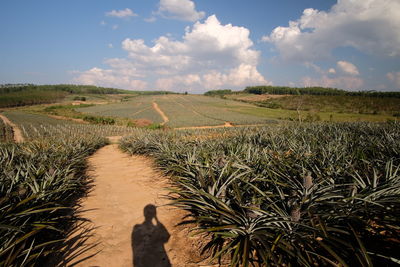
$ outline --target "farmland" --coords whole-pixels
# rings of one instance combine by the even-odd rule
[[[102,105],[98,105],[93,107],[81,108],[76,110],[80,112],[104,116],[125,117],[135,119],[147,119],[155,123],[160,123],[163,121],[161,116],[156,112],[152,106],[154,102],[158,104],[159,108],[168,116],[169,122],[165,125],[173,128],[178,127],[201,126],[212,125],[210,126],[222,125],[226,122],[239,125],[246,124],[264,124],[272,121],[267,117],[241,113],[242,108],[258,108],[251,105],[244,103],[201,96],[191,95],[164,95],[162,96],[140,96],[126,102],[116,104]]]
[[[400,130],[398,123],[380,125],[357,123],[353,124],[323,124],[291,125],[267,128],[203,130],[167,133],[163,132],[144,133],[122,139],[121,148],[133,154],[144,154],[154,156],[159,167],[173,177],[174,187],[171,199],[176,206],[187,211],[190,215],[186,222],[196,223],[195,233],[207,233],[211,237],[205,246],[217,259],[226,255],[234,266],[259,263],[263,266],[312,266],[316,264],[340,264],[344,266],[358,266],[395,264],[389,259],[399,250],[398,236],[399,232],[400,192]]]
[[[169,94],[165,95],[135,95],[131,97],[92,95],[89,105],[72,106],[70,102],[6,110],[2,113],[21,129],[25,142],[12,144],[14,132],[10,126],[0,121],[0,204],[1,214],[0,266],[42,265],[50,258],[61,256],[67,236],[80,219],[76,211],[79,202],[90,188],[92,178],[87,176],[87,158],[109,142],[106,137],[123,136],[118,147],[128,155],[145,155],[155,159],[155,166],[167,175],[173,194],[168,196],[173,206],[185,211],[187,215],[183,222],[193,224],[192,234],[207,237],[197,245],[217,260],[229,261],[234,267],[255,264],[263,266],[289,266],[340,265],[347,266],[390,265],[397,261],[400,202],[400,125],[395,116],[396,104],[388,104],[387,112],[376,114],[362,114],[348,110],[351,105],[329,109],[330,105],[314,110],[292,110],[289,105],[297,105],[285,97],[275,97],[272,101],[282,101],[280,108],[268,108],[230,99],[195,95]],[[146,120],[163,129],[158,130],[135,127],[127,122]],[[222,126],[227,124],[231,127],[212,129],[186,129],[191,127]],[[302,102],[307,107],[309,97],[327,97],[303,95]],[[105,104],[96,104],[97,99],[103,99]],[[61,116],[53,119],[45,114]],[[77,119],[67,121],[63,116]],[[366,119],[371,122],[353,122]]]
[[[126,102],[104,105],[98,105],[91,107],[77,109],[79,112],[103,116],[122,117],[134,119],[145,119],[157,123],[163,123],[162,117],[152,108],[152,103],[156,103],[170,120],[164,125],[172,128],[202,126],[211,126],[222,125],[226,122],[236,125],[263,125],[276,122],[278,120],[298,120],[299,116],[303,120],[313,121],[317,120],[342,122],[349,121],[385,121],[389,119],[394,119],[399,105],[397,99],[390,99],[387,108],[390,112],[378,113],[378,114],[354,112],[346,108],[346,104],[334,106],[331,105],[332,108],[318,109],[309,108],[305,101],[301,100],[303,104],[303,108],[298,111],[293,107],[298,102],[285,98],[275,98],[271,101],[285,101],[290,104],[279,106],[268,107],[262,106],[254,106],[259,102],[253,102],[247,103],[213,97],[209,97],[196,95],[165,95],[161,96],[140,96],[133,98]],[[301,96],[304,97],[326,97],[324,96]],[[233,99],[236,95],[226,96]],[[316,98],[316,105],[321,101]],[[350,104],[354,109],[358,107]],[[345,96],[340,96],[343,98],[350,98]]]
[[[378,115],[385,116],[400,116],[400,98],[371,97],[365,96],[345,96],[341,95],[335,96],[299,95],[301,96],[289,95],[269,95],[239,94],[226,95],[227,98],[252,103],[269,108],[292,110],[312,111],[314,112],[348,114]]]

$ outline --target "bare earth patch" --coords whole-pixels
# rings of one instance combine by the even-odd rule
[[[17,144],[18,143],[24,142],[24,138],[21,131],[17,125],[12,122],[5,116],[1,114],[0,115],[0,119],[2,119],[3,120],[5,124],[7,124],[11,126],[13,130],[14,140]]]
[[[137,119],[135,120],[134,121],[136,126],[141,127],[143,127],[151,125],[153,122],[151,120],[145,119]]]
[[[88,122],[83,120],[84,119],[73,118],[67,117],[56,115],[46,115],[49,117],[54,118],[60,120],[67,120],[72,121],[83,124],[88,124]]]
[[[152,160],[142,156],[130,156],[120,151],[115,143],[102,148],[89,158],[90,170],[88,174],[94,179],[94,188],[82,202],[79,210],[80,216],[89,220],[87,227],[93,228],[92,234],[85,243],[89,249],[73,259],[69,264],[78,263],[74,266],[176,266],[205,266],[199,263],[202,259],[198,254],[200,240],[189,236],[188,229],[176,226],[181,220],[183,216],[182,212],[165,205],[168,201],[162,197],[168,192],[164,189],[168,184],[168,178],[154,170]]]

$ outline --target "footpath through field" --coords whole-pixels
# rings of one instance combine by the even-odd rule
[[[153,168],[153,163],[151,159],[141,156],[130,156],[121,152],[115,143],[102,148],[89,158],[89,174],[94,180],[93,189],[82,202],[79,210],[80,216],[88,220],[93,229],[92,234],[86,242],[86,245],[97,245],[75,257],[72,262],[80,262],[76,266],[103,266],[108,267],[119,266],[202,266],[194,263],[201,260],[196,255],[194,245],[199,241],[188,237],[187,229],[175,226],[182,220],[182,212],[165,205],[167,201],[162,197],[167,193],[164,188],[168,185],[168,179]]]
[[[1,114],[0,115],[0,119],[2,119],[3,120],[5,124],[7,124],[11,126],[13,130],[14,140],[17,144],[18,143],[24,142],[24,138],[21,131],[17,125],[12,122],[5,116]]]
[[[162,110],[161,110],[156,102],[153,102],[153,108],[159,113],[163,120],[163,122],[159,125],[165,125],[169,120],[169,119]]]

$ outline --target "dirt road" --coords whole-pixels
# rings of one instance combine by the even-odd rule
[[[0,120],[1,118],[4,122],[5,123],[11,126],[13,130],[14,137],[14,141],[18,143],[24,142],[24,138],[21,131],[17,125],[12,122],[5,116],[1,114],[0,115]]]
[[[150,159],[140,156],[130,156],[120,151],[115,143],[102,148],[88,159],[90,168],[89,174],[94,180],[94,186],[87,198],[83,199],[80,210],[81,216],[89,220],[91,225],[94,229],[86,244],[96,244],[98,245],[75,258],[73,262],[83,261],[73,266],[103,266],[107,267],[120,266],[202,266],[197,264],[200,260],[195,251],[200,251],[192,245],[200,242],[196,239],[188,237],[188,229],[174,227],[182,219],[183,213],[165,205],[167,201],[162,196],[167,193],[164,188],[168,185],[168,179],[153,169],[153,163]]]

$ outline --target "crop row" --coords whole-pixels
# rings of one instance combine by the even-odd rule
[[[51,137],[57,139],[61,139],[71,137],[78,139],[84,137],[96,137],[119,136],[135,133],[136,129],[131,127],[107,125],[78,124],[71,121],[54,119],[44,115],[36,114],[32,114],[21,112],[7,112],[6,114],[9,119],[19,126],[25,138],[31,140],[46,138]]]
[[[248,129],[228,129],[190,132],[144,132],[122,139],[121,148],[133,154],[145,154],[153,156],[164,171],[173,175],[173,204],[187,211],[189,216],[185,222],[197,224],[197,233],[206,233],[211,237],[203,249],[211,251],[215,258],[229,256],[233,266],[255,264],[271,266],[314,266],[318,265],[353,266],[384,266],[398,263],[400,212],[400,123],[375,124],[353,123],[349,124],[315,124],[293,125]]]
[[[0,266],[45,266],[46,256],[56,258],[71,226],[77,219],[73,211],[76,206],[76,200],[86,192],[88,183],[84,173],[86,167],[85,158],[107,142],[104,138],[91,137],[86,135],[79,138],[64,135],[61,139],[43,139],[39,141],[26,142],[21,144],[10,144],[0,143]]]

